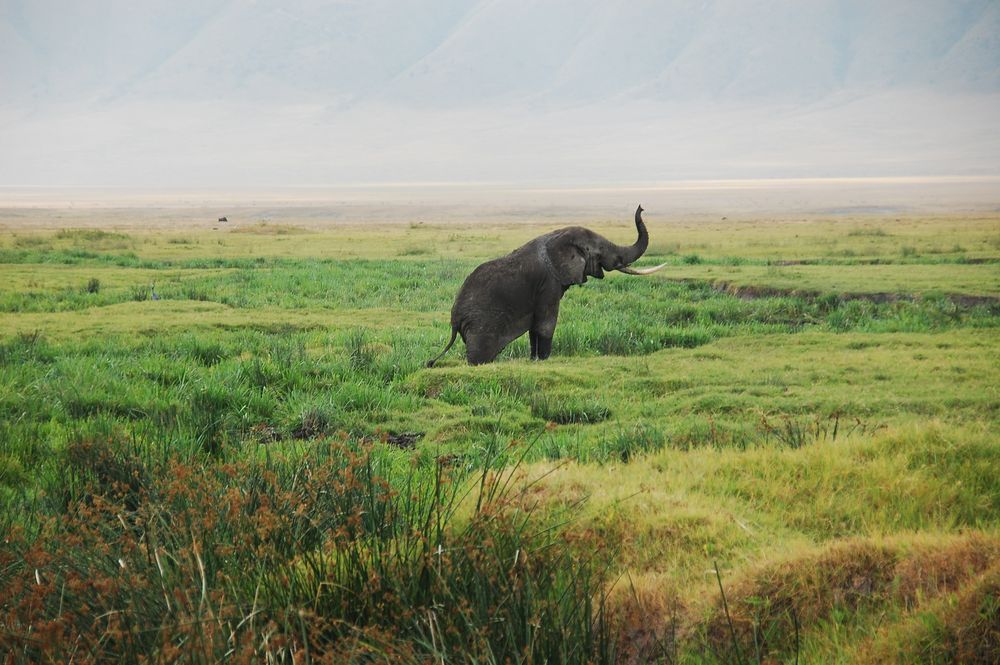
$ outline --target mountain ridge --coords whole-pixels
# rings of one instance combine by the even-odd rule
[[[0,185],[206,183],[213,185],[442,180],[562,182],[642,179],[1000,174],[1000,3],[978,0],[927,2],[831,0],[797,3],[774,0],[551,0],[425,0],[198,2],[186,0],[151,9],[121,0],[95,0],[78,6],[47,0],[0,0]]]
[[[773,99],[814,99],[847,88],[936,88],[969,92],[1000,91],[1000,5],[983,0],[948,3],[883,2],[871,4],[848,0],[789,3],[776,0],[734,0],[610,3],[599,0],[580,0],[533,3],[522,0],[460,0],[400,3],[378,0],[365,3],[183,2],[149,15],[120,0],[103,0],[56,10],[52,2],[8,0],[0,17],[0,34],[11,36],[3,53],[4,104],[34,96],[39,102],[96,99],[119,96],[199,100],[261,95],[278,89],[288,100],[371,100],[426,107],[489,104],[543,98],[562,105],[629,96],[662,101]]]

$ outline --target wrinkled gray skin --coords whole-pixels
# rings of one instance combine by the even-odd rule
[[[605,271],[622,270],[642,256],[648,245],[648,233],[640,215],[643,210],[640,205],[634,214],[638,237],[634,245],[617,245],[591,230],[578,226],[562,228],[534,239],[506,256],[482,264],[467,277],[457,296],[451,313],[452,337],[443,352],[426,364],[429,368],[448,351],[459,334],[465,342],[468,362],[473,365],[491,362],[509,343],[528,331],[530,338],[531,358],[541,360],[549,358],[561,298],[570,286],[585,283],[589,277],[603,279]]]

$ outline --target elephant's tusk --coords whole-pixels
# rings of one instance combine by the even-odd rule
[[[627,266],[617,269],[622,272],[633,275],[648,275],[656,272],[667,266],[667,262],[654,267],[637,269]]]

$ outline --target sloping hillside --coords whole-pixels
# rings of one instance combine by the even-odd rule
[[[16,0],[0,7],[0,138],[6,153],[0,161],[0,184],[67,184],[183,185],[298,184],[415,180],[594,182],[716,177],[978,174],[999,172],[1000,136],[994,120],[1000,110],[1000,5],[983,0],[943,3],[822,1],[607,2],[596,0],[536,3],[519,0],[420,2],[178,2],[152,11],[115,0],[74,5]]]

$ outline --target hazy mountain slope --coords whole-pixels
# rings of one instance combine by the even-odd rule
[[[276,184],[442,179],[568,182],[667,178],[1000,173],[1000,3],[987,0],[936,1],[788,0],[501,0],[183,1],[152,6],[120,0],[0,0],[0,184],[149,183]]]
[[[278,1],[242,2],[218,0],[207,2],[184,0],[159,6],[116,0],[92,0],[76,3],[42,0],[5,0],[0,7],[0,27],[18,36],[23,46],[4,55],[4,67],[30,73],[32,85],[4,85],[3,101],[18,100],[26,95],[56,101],[127,95],[135,98],[206,100],[240,98],[274,102],[276,91],[296,98],[353,97],[383,83],[435,47],[472,3],[465,0],[425,0],[419,3],[372,0],[366,2]],[[33,61],[23,57],[33,51],[45,56]]]
[[[1000,8],[988,0],[937,2],[830,0],[792,2],[773,0],[656,1],[560,0],[451,0],[340,2],[263,0],[256,2],[174,2],[160,7],[115,0],[68,3],[49,0],[4,0],[0,14],[5,102],[29,95],[43,101],[87,100],[105,95],[183,99],[251,98],[272,102],[275,91],[295,99],[355,99],[370,97],[427,106],[474,105],[542,96],[561,105],[622,94],[663,100],[815,98],[846,88],[946,86],[958,90],[1000,89]]]
[[[144,79],[187,44],[225,4],[222,0],[210,0],[166,4],[129,2],[125,0],[96,0],[89,2],[68,2],[56,0],[4,0],[0,5],[0,27],[17,35],[21,48],[3,54],[1,99],[33,101],[44,104],[95,100],[121,92],[129,83]],[[7,80],[12,71],[18,73],[14,81]]]
[[[222,8],[193,40],[131,91],[134,96],[207,99],[220,98],[242,98],[268,102],[317,100],[328,103],[349,100],[384,86],[385,82],[425,55],[449,34],[470,3],[463,0],[438,0],[404,4],[384,0],[364,2],[325,3],[321,2],[257,2],[253,7],[237,2]]]
[[[968,89],[993,91],[1000,90],[1000,3],[994,2],[988,4],[976,22],[966,26],[962,37],[949,46],[934,69],[930,82],[943,87],[951,87],[957,82]]]
[[[605,2],[598,0],[538,3],[522,0],[483,3],[441,46],[397,78],[384,96],[414,103],[472,104],[538,96],[562,104],[620,95],[668,101],[814,99],[848,88],[890,88],[946,85],[951,89],[971,91],[995,81],[1000,62],[995,47],[967,35],[1000,35],[996,5],[985,1],[948,3],[860,2],[849,0],[812,0],[808,2],[778,2],[774,0],[717,0],[713,2]]]

